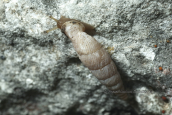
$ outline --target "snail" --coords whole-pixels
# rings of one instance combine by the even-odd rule
[[[63,31],[67,37],[72,41],[74,48],[78,55],[81,61],[92,73],[97,79],[111,91],[114,92],[119,92],[114,94],[118,95],[117,96],[124,100],[128,98],[127,94],[125,93],[120,93],[120,91],[124,91],[124,87],[119,73],[116,66],[112,60],[110,56],[105,50],[99,42],[94,38],[86,33],[85,31],[88,30],[94,29],[94,27],[90,25],[73,19],[67,18],[63,16],[58,20],[51,16],[49,17],[57,22],[57,27],[55,27],[49,30],[45,31],[47,33],[58,28],[61,29],[62,33]]]

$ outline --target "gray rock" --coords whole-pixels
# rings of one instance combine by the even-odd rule
[[[0,114],[5,115],[117,115],[152,114],[154,115],[161,114],[164,109],[166,115],[172,114],[171,108],[172,103],[171,98],[172,76],[171,72],[172,60],[172,46],[171,42],[172,38],[172,6],[169,0],[92,0],[36,0],[1,0],[0,3],[0,87]],[[124,82],[127,91],[132,93],[129,94],[131,98],[126,102],[114,96],[103,86],[99,82],[80,61],[69,39],[62,33],[60,29],[45,34],[44,31],[56,26],[55,22],[48,17],[51,15],[59,20],[61,15],[93,25],[97,32],[93,35],[107,50],[116,64]],[[166,96],[168,102],[162,100],[160,96]],[[162,70],[158,69],[162,66]]]

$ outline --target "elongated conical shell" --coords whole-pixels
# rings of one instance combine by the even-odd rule
[[[123,83],[115,65],[110,56],[101,46],[101,44],[96,41],[93,37],[84,32],[85,28],[83,24],[82,23],[75,20],[71,21],[69,21],[63,24],[62,29],[65,34],[70,38],[77,53],[79,57],[79,58],[85,66],[87,66],[94,76],[104,85],[110,90],[113,92],[117,91],[124,90],[124,88]],[[115,95],[118,95],[120,98],[125,99],[127,98],[127,94],[125,93],[120,93],[120,92]]]

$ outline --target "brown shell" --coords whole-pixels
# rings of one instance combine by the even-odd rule
[[[84,32],[85,30],[85,29],[84,25],[80,22],[75,20],[71,20],[64,23],[61,28],[66,35],[70,38],[76,51],[78,54],[79,58],[85,66],[87,66],[91,71],[94,76],[104,85],[110,90],[114,92],[116,91],[120,91],[124,90],[124,87],[119,73],[118,72],[116,67],[109,54],[102,48],[100,43],[99,43],[91,36]],[[119,97],[123,99],[127,99],[127,94],[125,93],[116,93]]]

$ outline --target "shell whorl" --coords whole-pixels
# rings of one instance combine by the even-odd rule
[[[84,32],[85,30],[85,29],[84,25],[80,22],[75,20],[70,20],[72,21],[68,21],[63,24],[61,29],[71,40],[76,51],[79,57],[79,58],[85,66],[87,66],[94,76],[104,85],[110,90],[113,91],[117,91],[124,90],[124,88],[123,83],[115,65],[110,56],[102,47],[100,43],[96,41],[93,37]],[[127,99],[127,94],[123,93],[117,93],[116,95],[123,99]]]

